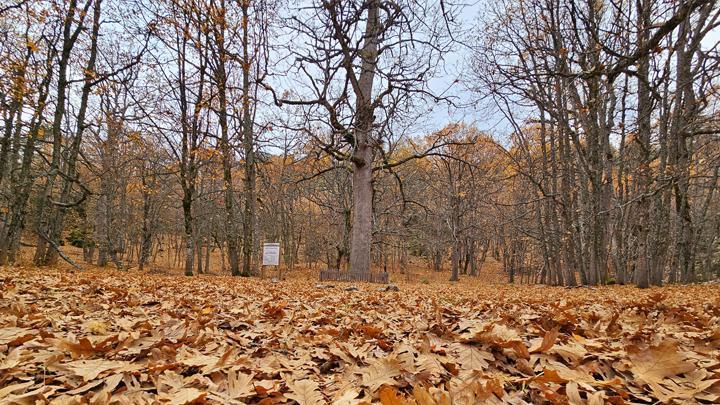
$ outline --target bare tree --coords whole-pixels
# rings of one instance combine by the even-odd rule
[[[311,127],[318,124],[332,129],[328,137],[320,137],[315,131],[307,131],[318,147],[336,159],[349,162],[352,170],[353,204],[350,267],[355,272],[371,272],[373,171],[392,166],[382,158],[386,154],[387,141],[392,138],[393,121],[419,107],[414,103],[425,98],[437,102],[443,97],[430,90],[427,81],[436,71],[442,57],[450,48],[451,40],[440,7],[421,2],[388,3],[374,0],[348,2],[334,1],[314,2],[308,7],[302,9],[288,22],[292,32],[305,45],[291,48],[289,52],[294,61],[292,68],[302,82],[302,90],[278,94],[271,85],[265,86],[272,91],[278,105],[297,105],[305,107],[306,125]]]

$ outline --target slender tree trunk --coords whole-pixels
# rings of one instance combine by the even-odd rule
[[[204,267],[205,271],[206,274],[210,274],[210,264],[211,244],[209,238],[205,239],[205,263]]]
[[[152,239],[153,235],[150,222],[151,222],[150,216],[151,206],[149,193],[145,191],[147,186],[145,176],[142,176],[143,188],[142,224],[141,235],[141,243],[139,258],[139,268],[142,272],[150,256],[152,249]]]
[[[15,153],[18,149],[15,145],[19,143],[19,139],[22,126],[22,111],[24,103],[26,85],[26,72],[28,61],[30,57],[30,52],[28,51],[22,63],[15,68],[12,74],[12,86],[10,90],[10,102],[6,111],[5,128],[0,146],[0,185],[5,178],[6,170],[9,160],[11,164],[12,169]],[[12,176],[12,170],[8,173]]]
[[[199,274],[203,274],[203,258],[204,260],[203,252],[203,248],[202,237],[199,237],[196,242],[197,262],[197,273]]]
[[[185,276],[193,276],[194,252],[194,234],[192,210],[192,194],[189,189],[184,192],[183,202],[184,230],[185,262]]]
[[[243,267],[241,275],[249,276],[253,273],[252,264],[254,241],[255,199],[255,186],[256,178],[254,157],[254,140],[252,116],[250,109],[250,63],[248,30],[249,8],[249,1],[242,1],[243,25],[243,93],[242,97],[243,115],[243,146],[245,155],[244,200],[243,247]]]
[[[43,125],[45,108],[53,76],[52,57],[48,57],[47,72],[38,89],[38,101],[30,124],[27,138],[22,150],[22,158],[18,175],[12,177],[12,196],[5,224],[2,228],[0,236],[0,265],[7,263],[14,263],[19,249],[22,229],[24,228],[27,211],[27,205],[34,180],[31,174],[32,164],[35,153],[35,144],[44,129]]]
[[[46,256],[48,245],[46,229],[51,198],[55,186],[55,182],[59,174],[62,148],[62,123],[66,108],[67,90],[69,83],[67,77],[67,72],[71,54],[81,29],[87,8],[81,11],[77,7],[77,0],[69,0],[68,11],[63,23],[63,37],[61,54],[58,63],[58,80],[56,91],[55,110],[51,129],[52,141],[52,153],[49,170],[45,178],[45,183],[37,202],[37,211],[39,215],[36,225],[37,238],[34,260],[35,265],[46,265]],[[76,13],[80,14],[78,25],[74,31],[72,26],[76,17]],[[88,1],[88,8],[91,3]]]
[[[227,76],[225,63],[228,57],[225,47],[225,0],[221,0],[218,12],[222,15],[217,16],[221,19],[219,26],[214,30],[218,58],[216,72],[216,79],[218,87],[218,97],[219,105],[218,118],[221,135],[220,143],[222,156],[224,191],[225,219],[225,230],[228,247],[228,259],[232,276],[240,275],[238,250],[236,230],[236,221],[234,201],[234,190],[232,176],[232,167],[234,159],[234,152],[230,144],[230,140],[228,124],[227,101]]]
[[[78,112],[75,134],[72,142],[69,146],[65,168],[66,173],[64,177],[59,200],[63,204],[71,204],[70,197],[74,183],[78,181],[78,175],[76,167],[85,128],[85,117],[87,112],[90,94],[95,80],[95,68],[98,45],[98,37],[100,26],[101,8],[102,0],[94,0],[93,20],[90,51],[88,62],[84,70],[84,84],[82,88],[80,104]],[[54,244],[59,244],[65,223],[65,216],[69,207],[65,205],[58,206],[54,205],[47,229],[47,235]],[[47,250],[45,257],[39,260],[37,264],[46,265],[54,264],[57,260],[59,254],[55,249]]]

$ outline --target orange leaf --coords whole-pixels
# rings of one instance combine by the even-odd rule
[[[403,405],[407,403],[402,397],[398,396],[397,392],[394,388],[387,386],[383,386],[380,390],[379,394],[380,400],[383,405]]]

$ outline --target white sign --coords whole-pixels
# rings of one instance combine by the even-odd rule
[[[280,247],[280,243],[263,243],[263,257],[262,266],[279,266]]]

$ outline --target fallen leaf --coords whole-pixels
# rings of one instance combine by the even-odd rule
[[[627,348],[629,358],[632,364],[631,369],[635,378],[648,384],[659,383],[665,378],[692,371],[695,369],[695,365],[685,360],[685,356],[681,354],[678,350],[676,341],[670,340],[666,340],[656,346],[651,346],[646,349],[641,349],[636,346],[631,346]]]
[[[387,386],[383,386],[379,392],[379,396],[380,400],[383,405],[403,405],[407,403],[402,397],[398,396],[397,392],[394,388]]]
[[[362,379],[362,383],[373,393],[379,389],[383,385],[393,385],[397,382],[393,379],[400,375],[400,369],[397,361],[390,359],[384,359],[376,361],[368,367],[361,369]]]
[[[300,405],[313,405],[322,404],[325,402],[323,397],[318,388],[318,384],[308,379],[290,382],[286,380],[286,383],[291,390],[292,391],[284,395],[288,398],[295,400]]]

